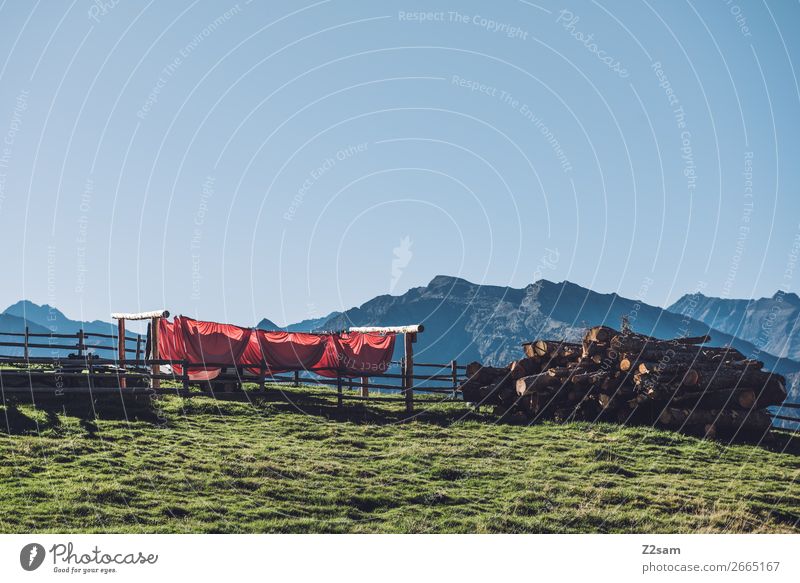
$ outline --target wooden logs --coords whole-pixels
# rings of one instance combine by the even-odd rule
[[[664,340],[628,331],[620,332],[606,326],[595,326],[587,329],[580,344],[549,340],[537,340],[523,344],[525,356],[501,368],[472,363],[467,368],[468,381],[462,388],[465,400],[482,403],[493,403],[504,420],[525,418],[529,420],[550,419],[566,422],[577,420],[652,424],[709,437],[768,429],[771,421],[764,408],[782,403],[786,397],[785,380],[780,376],[763,370],[763,363],[746,357],[732,347],[710,347],[703,345],[712,339],[702,336]]]
[[[510,363],[509,370],[511,378],[515,380],[540,372],[541,368],[541,359],[537,357],[528,357],[523,359]]]
[[[692,345],[706,344],[704,343],[711,341],[711,336],[707,335],[701,336],[677,338],[673,341],[679,344]]]
[[[521,378],[516,381],[516,391],[517,395],[522,396],[537,392],[541,392],[542,389],[549,389],[559,385],[561,382],[558,376],[547,371],[547,372],[536,374]]]

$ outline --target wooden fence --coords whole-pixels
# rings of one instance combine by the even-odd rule
[[[413,412],[415,392],[445,395],[449,398],[459,398],[459,388],[466,379],[466,367],[454,361],[442,364],[416,362],[405,358],[389,363],[400,372],[378,371],[367,376],[353,378],[341,375],[337,369],[312,369],[273,374],[263,367],[241,366],[210,362],[194,365],[187,362],[148,358],[149,348],[147,335],[124,336],[124,352],[119,350],[119,335],[79,331],[73,334],[31,333],[28,328],[22,333],[2,332],[1,337],[22,337],[22,342],[0,341],[0,347],[22,348],[22,355],[0,355],[0,364],[10,368],[0,371],[0,383],[4,392],[17,393],[95,394],[123,392],[127,396],[141,393],[191,396],[210,395],[230,397],[258,395],[256,391],[241,392],[242,383],[256,383],[260,392],[265,391],[268,384],[312,384],[336,388],[337,405],[346,400],[396,401],[405,403],[407,412]],[[204,368],[221,368],[220,374],[209,382],[190,379],[190,371]],[[53,351],[76,351],[69,356],[32,356],[31,349],[49,349]],[[181,387],[161,389],[159,385],[161,380],[176,381]],[[163,367],[178,365],[182,369],[181,373],[163,371]],[[9,382],[15,376],[25,382],[21,387]],[[335,376],[309,376],[316,372],[333,372]],[[109,359],[98,355],[97,351],[111,351]],[[92,343],[93,339],[111,340],[111,344]],[[425,374],[415,372],[415,368],[431,371]],[[351,389],[358,394],[347,394],[344,389]]]

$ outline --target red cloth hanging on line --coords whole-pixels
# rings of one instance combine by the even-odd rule
[[[166,318],[158,318],[158,347],[159,359],[175,361],[183,360],[185,353],[182,342],[179,343],[179,336],[176,332],[176,323],[171,322]],[[175,373],[179,375],[183,374],[182,367],[173,363],[172,368]]]
[[[314,372],[324,377],[349,376],[369,376],[384,373],[389,368],[395,345],[395,334],[355,333],[332,334],[272,332],[204,321],[179,316],[171,323],[164,318],[159,321],[159,350],[160,358],[189,363],[189,380],[211,380],[220,374],[221,366],[244,366],[257,375],[263,366],[267,375],[294,370]],[[177,375],[183,375],[183,366],[173,363],[173,369]]]
[[[180,357],[176,360],[186,360],[187,364],[196,365],[188,367],[190,380],[211,380],[220,374],[221,365],[237,366],[250,340],[252,330],[232,325],[201,321],[180,316],[175,318],[173,326],[173,347],[167,349],[176,351]],[[159,350],[163,346],[159,341]],[[201,366],[208,364],[212,366]]]
[[[390,366],[395,344],[395,333],[384,335],[373,333],[353,333],[345,332],[338,335],[330,335],[323,358],[317,366],[316,374],[326,377],[335,377],[339,374],[347,377],[379,375],[386,372]]]
[[[250,372],[258,374],[261,366],[265,367],[267,375],[294,370],[310,370],[319,362],[325,352],[326,344],[326,336],[319,334],[293,333],[287,332],[275,332],[260,330],[254,330],[240,364],[247,365],[257,365],[249,368]]]

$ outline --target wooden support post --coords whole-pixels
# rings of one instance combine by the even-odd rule
[[[299,371],[295,370],[293,374],[293,386],[295,387],[299,387]]]
[[[136,351],[136,353],[135,358],[137,362],[141,359],[141,334],[137,334]]]
[[[81,358],[84,356],[83,352],[85,348],[85,344],[84,340],[85,336],[83,329],[81,327],[77,333],[77,341],[78,357]]]
[[[151,342],[152,360],[157,361],[160,359],[159,346],[159,323],[160,317],[152,317],[151,324]],[[160,365],[155,362],[152,366],[151,371],[153,376],[151,386],[154,389],[160,389],[160,380],[156,377],[160,372]]]
[[[416,332],[412,333],[405,333],[404,338],[405,386],[405,401],[407,413],[413,413],[413,387],[414,383],[413,372],[414,368],[413,359],[413,344],[416,340]]]
[[[24,344],[24,358],[27,362],[29,359],[29,327],[27,326],[25,327]]]
[[[91,358],[87,358],[87,385],[90,390],[94,388],[93,382],[94,370],[93,363]]]
[[[457,397],[458,381],[458,371],[457,362],[454,358],[451,362],[451,374],[453,386],[453,398]]]
[[[337,374],[337,407],[341,408],[343,403],[343,386],[341,374]]]
[[[400,358],[400,368],[401,396],[405,397],[407,386],[406,361],[404,356]]]
[[[189,380],[190,382],[189,373],[188,360],[184,359],[182,362],[183,375],[182,376],[183,389],[187,391],[189,390]],[[173,371],[174,373],[174,368]]]
[[[125,365],[125,318],[118,319],[118,332],[117,330],[118,338],[118,364],[120,371],[120,375],[119,384],[121,388],[126,388]]]
[[[361,397],[369,397],[369,378],[367,377],[361,377],[361,381],[360,394]]]
[[[264,391],[265,387],[265,383],[266,369],[264,365],[262,364],[259,368],[259,389],[260,391]]]

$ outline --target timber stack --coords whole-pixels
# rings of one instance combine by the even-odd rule
[[[747,357],[733,347],[708,347],[709,336],[664,340],[628,331],[620,332],[604,325],[587,329],[581,343],[546,340],[537,340],[523,344],[525,357],[504,367],[488,367],[476,362],[467,366],[467,381],[462,387],[463,400],[479,405],[493,405],[497,414],[510,422],[527,423],[543,419],[562,421],[609,421],[627,424],[647,424],[710,437],[761,435],[771,427],[771,419],[765,408],[783,403],[786,397],[785,378],[763,370],[763,363]]]

